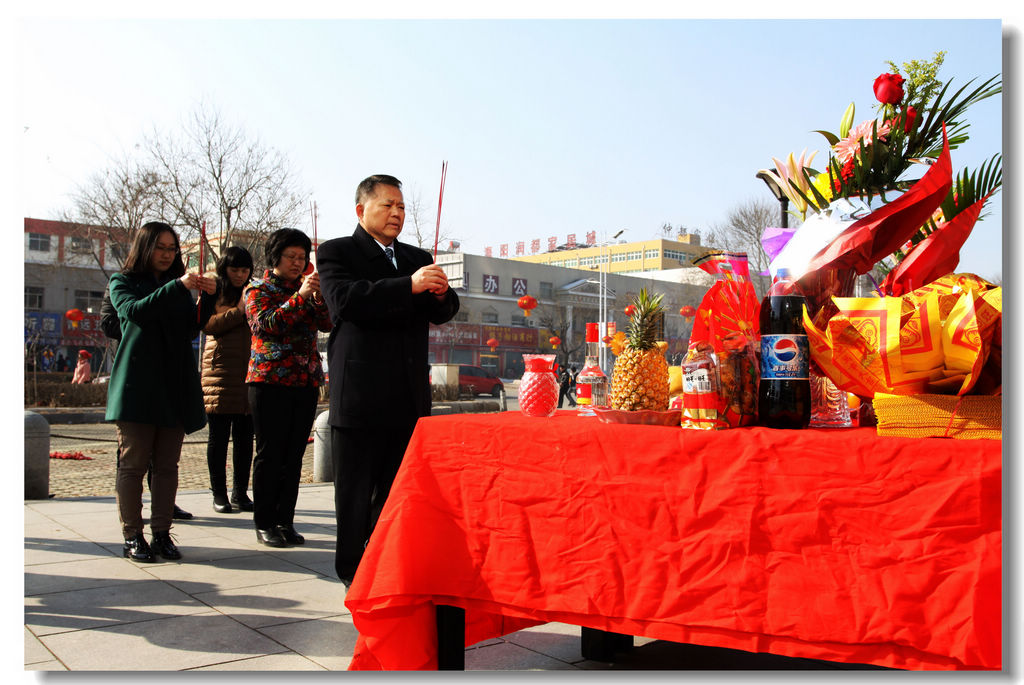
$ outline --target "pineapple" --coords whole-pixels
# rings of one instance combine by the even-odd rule
[[[663,295],[649,296],[645,288],[633,302],[634,307],[628,328],[627,341],[622,354],[618,355],[614,364],[609,402],[611,409],[664,411],[668,409],[669,391],[669,377],[668,364],[664,354],[664,347],[655,340],[655,327],[664,308],[661,303]]]

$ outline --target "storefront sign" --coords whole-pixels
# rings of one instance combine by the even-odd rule
[[[59,338],[61,317],[60,313],[40,312],[24,312],[25,338],[27,342],[39,342],[45,344],[57,344]]]
[[[498,340],[501,345],[518,347],[535,348],[538,344],[538,333],[537,329],[521,327],[508,327],[484,325],[482,328],[481,334],[486,340],[492,337]]]

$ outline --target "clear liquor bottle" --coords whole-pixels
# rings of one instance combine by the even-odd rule
[[[595,416],[594,407],[604,408],[608,406],[608,378],[599,365],[598,323],[586,323],[586,359],[584,367],[578,374],[576,383],[578,412],[580,416]]]

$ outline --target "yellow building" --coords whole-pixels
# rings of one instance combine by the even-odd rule
[[[563,248],[543,253],[513,257],[512,260],[570,268],[599,270],[602,266],[607,273],[631,273],[692,267],[692,260],[706,253],[709,249],[700,246],[700,236],[689,234],[680,234],[676,240],[660,239],[616,243],[600,246],[588,246],[573,248]]]

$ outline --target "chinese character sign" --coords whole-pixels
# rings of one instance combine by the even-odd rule
[[[499,290],[499,278],[498,276],[483,274],[483,292],[491,294],[497,294]]]
[[[576,247],[576,238],[575,234],[568,234],[567,239],[567,245],[570,249]]]
[[[521,241],[517,241],[515,251],[516,256],[522,256],[525,252],[525,242]]]
[[[515,296],[520,297],[527,294],[527,280],[522,278],[512,278],[512,289]]]
[[[557,247],[557,237],[549,237],[548,242],[548,251],[554,251]]]
[[[492,247],[485,247],[485,256],[488,257],[492,257]]]
[[[505,258],[508,256],[508,244],[504,244],[500,245],[500,257]]]
[[[537,254],[540,250],[540,239],[532,239],[531,244],[531,254]]]
[[[590,231],[586,233],[586,244],[591,246],[596,244],[596,231]]]

